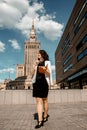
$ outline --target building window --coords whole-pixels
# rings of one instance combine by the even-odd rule
[[[72,54],[70,54],[66,59],[63,64],[64,65],[69,62],[72,57]]]
[[[81,52],[77,57],[77,59],[78,61],[85,57],[87,54],[87,48]]]
[[[69,64],[64,70],[64,72],[68,71],[71,67],[72,69],[73,64]]]
[[[66,37],[62,46],[62,55],[64,55],[67,49],[70,45],[71,44],[69,32],[68,35]]]
[[[87,41],[87,33],[80,42],[76,47],[77,52]]]
[[[78,77],[79,76],[87,73],[87,68],[86,68],[82,70],[68,78],[68,81]]]
[[[77,34],[80,29],[82,25],[85,21],[87,18],[87,11],[85,14],[78,25],[77,26],[74,32],[75,36]]]
[[[32,47],[28,45],[28,48],[30,48]]]
[[[77,17],[76,18],[74,22],[75,25],[78,20],[82,12],[86,6],[87,4],[87,0],[85,0],[82,6],[82,7],[79,12]]]
[[[86,34],[82,41],[83,44],[87,42],[87,34]]]

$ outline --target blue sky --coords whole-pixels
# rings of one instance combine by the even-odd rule
[[[63,32],[71,13],[76,1],[76,0],[30,0],[0,0],[0,81],[3,81],[4,79],[8,79],[10,75],[11,80],[16,78],[16,64],[23,64],[24,62],[24,42],[27,40],[29,40],[29,35],[32,24],[32,18],[34,18],[35,27],[37,39],[37,41],[40,41],[41,45],[41,49],[45,49],[48,53],[52,64],[52,68],[55,69],[55,51],[57,47],[59,41],[61,37]]]

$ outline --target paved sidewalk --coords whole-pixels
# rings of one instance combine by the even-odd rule
[[[49,112],[50,118],[49,116],[49,121],[44,124],[45,125],[38,130],[87,130],[87,102],[83,102],[85,103],[81,103],[65,104],[49,104]],[[35,116],[37,111],[36,110],[36,106],[34,105],[1,105],[0,108],[0,130],[34,130],[34,127],[37,123],[36,116]]]

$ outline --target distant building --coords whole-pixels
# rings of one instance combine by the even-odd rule
[[[20,77],[24,76],[24,64],[17,64],[16,69],[16,77]]]
[[[2,81],[0,84],[0,90],[5,90],[6,88],[6,83],[5,85]]]
[[[23,44],[25,45],[24,48],[24,64],[17,64],[16,71],[16,79],[13,81],[8,82],[6,86],[6,89],[30,89],[30,88],[32,84],[31,78],[31,74],[32,66],[34,61],[37,60],[37,55],[39,51],[40,47],[40,43],[38,40],[37,42],[36,35],[34,27],[34,22],[33,20],[32,27],[30,33],[30,37],[29,41],[27,41]]]
[[[6,88],[6,84],[10,82],[12,80],[8,79],[6,79],[2,82],[0,82],[0,90],[5,90]]]
[[[87,0],[77,0],[70,17],[63,34],[57,48],[55,53],[56,75],[56,80],[57,84],[60,83],[61,83],[61,88],[66,88],[64,87],[73,88],[78,88],[82,89],[83,87],[87,85]]]

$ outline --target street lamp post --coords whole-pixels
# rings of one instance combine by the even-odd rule
[[[9,80],[11,77],[12,67],[11,69],[10,67],[8,71],[9,73]],[[11,65],[9,66],[14,66],[15,64]]]

